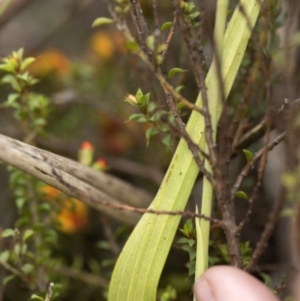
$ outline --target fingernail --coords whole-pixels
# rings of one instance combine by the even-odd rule
[[[196,300],[199,301],[215,301],[215,298],[214,298],[210,287],[208,283],[204,278],[201,278],[196,282],[195,287],[195,292]]]

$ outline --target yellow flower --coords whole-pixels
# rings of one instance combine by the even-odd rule
[[[114,45],[110,34],[107,32],[99,31],[101,32],[97,32],[91,37],[90,44],[91,48],[96,55],[105,60],[110,60],[112,57],[114,53]]]
[[[96,32],[92,35],[92,36],[90,40],[90,47],[93,52],[100,58],[104,60],[108,60],[112,59],[115,54],[118,53],[123,53],[127,51],[126,47],[125,46],[125,41],[123,36],[120,32],[116,31],[109,32],[101,30]]]
[[[53,49],[49,49],[40,54],[36,59],[36,60],[29,68],[30,71],[33,75],[44,76],[48,74],[53,72],[62,74],[68,71],[69,71],[69,61],[66,55],[62,52],[58,50]]]
[[[56,217],[56,221],[58,222],[58,229],[65,233],[70,234],[77,232],[77,231],[86,229],[88,225],[89,220],[88,219],[88,209],[86,205],[80,201],[74,198],[69,198],[64,202],[61,210]]]
[[[39,190],[44,196],[47,201],[53,201],[57,203],[59,207],[58,213],[55,216],[55,221],[57,221],[58,227],[59,230],[64,233],[71,234],[75,233],[78,231],[86,229],[88,227],[89,221],[88,207],[82,202],[74,198],[68,197],[66,198],[65,194],[56,189],[48,185],[44,185],[39,188]]]

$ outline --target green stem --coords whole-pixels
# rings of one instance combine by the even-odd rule
[[[216,22],[215,27],[214,41],[215,51],[215,58],[212,64],[211,88],[208,91],[209,110],[211,118],[211,122],[213,134],[213,142],[215,143],[216,139],[217,125],[223,106],[222,99],[225,91],[222,91],[223,87],[222,53],[221,49],[223,44],[228,5],[228,0],[219,0],[217,3]],[[208,267],[208,256],[209,240],[210,222],[202,219],[200,222],[200,226],[196,227],[197,233],[197,252],[196,261],[195,280],[197,280]],[[206,177],[204,177],[203,182],[202,202],[201,213],[207,216],[211,216],[211,212],[213,197],[213,187]],[[212,173],[212,169],[208,161],[205,159],[205,167],[208,172]],[[210,151],[208,145],[206,145],[206,152]],[[201,233],[198,233],[200,229]]]

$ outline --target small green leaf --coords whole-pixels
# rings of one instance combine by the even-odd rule
[[[116,263],[115,259],[108,259],[101,261],[101,266],[104,267],[113,267],[115,264]]]
[[[155,46],[155,37],[152,35],[151,35],[147,37],[146,40],[146,44],[149,49],[153,51]]]
[[[187,2],[189,3],[185,3],[184,7],[185,11],[189,14],[194,10],[196,6],[195,5],[193,2]]]
[[[172,22],[165,22],[161,27],[161,29],[159,30],[164,31],[172,27]]]
[[[20,61],[22,61],[24,52],[24,48],[21,48],[16,52],[13,51],[13,57],[14,57]]]
[[[175,91],[179,93],[179,92],[185,88],[184,85],[179,85],[181,86],[177,86],[175,89]]]
[[[38,211],[41,212],[43,211],[48,212],[50,213],[52,209],[52,206],[51,205],[47,203],[44,203],[38,206]]]
[[[5,229],[2,233],[2,237],[8,237],[13,236],[14,238],[15,234],[15,231],[12,229]]]
[[[7,99],[5,103],[5,106],[12,106],[15,102],[20,96],[18,93],[12,93],[10,94],[9,94]]]
[[[30,76],[27,81],[27,84],[31,86],[32,86],[39,82],[39,80],[34,78]]]
[[[248,195],[243,191],[237,191],[235,194],[235,195],[237,198],[248,199]]]
[[[24,243],[29,237],[31,237],[34,233],[34,231],[30,229],[27,229],[24,233],[22,239]]]
[[[129,118],[128,121],[132,121],[135,120],[142,123],[143,122],[147,122],[147,120],[145,116],[143,114],[139,113],[134,113],[136,114],[132,114]]]
[[[163,61],[163,56],[161,54],[157,54],[159,55],[156,55],[155,59],[156,57],[156,63],[159,65],[161,65]]]
[[[181,237],[177,242],[177,243],[182,244],[187,244],[189,240],[187,237]]]
[[[159,45],[156,51],[158,54],[159,54],[163,52],[167,49],[167,45],[168,44],[164,43],[160,45]]]
[[[170,149],[172,148],[173,144],[173,140],[171,135],[169,134],[165,136],[164,136],[162,140],[162,143]]]
[[[110,250],[111,248],[110,243],[107,241],[99,241],[96,245],[97,248],[106,250]]]
[[[11,281],[17,277],[14,275],[10,275],[6,277],[5,277],[2,282],[4,286],[6,285]]]
[[[281,212],[280,217],[291,217],[295,215],[295,212],[293,208],[284,208]]]
[[[147,129],[145,134],[146,136],[147,141],[149,142],[150,139],[154,136],[158,134],[159,132],[158,130],[152,127]]]
[[[4,64],[0,64],[0,70],[8,72],[12,72],[16,69],[15,68],[12,64],[8,63]]]
[[[137,52],[139,49],[139,48],[138,44],[134,41],[127,41],[126,40],[125,45],[127,48],[129,50],[133,52]]]
[[[293,189],[297,184],[298,183],[297,176],[295,174],[286,172],[286,173],[282,175],[282,182],[285,187],[289,189]]]
[[[15,91],[20,92],[21,90],[20,84],[18,82],[15,76],[14,76],[10,74],[9,74],[5,76],[1,79],[1,83],[5,83],[10,84]]]
[[[27,71],[22,74],[17,75],[17,78],[20,79],[21,79],[27,83],[30,77],[29,73]]]
[[[112,24],[114,21],[112,19],[104,17],[99,17],[101,18],[97,18],[93,23],[92,26],[93,28],[103,25],[108,24]]]
[[[27,199],[24,197],[17,197],[16,201],[15,202],[18,209],[21,210],[23,207]]]
[[[250,162],[251,161],[253,157],[253,153],[250,151],[246,149],[243,149],[243,152],[246,158],[247,162]]]
[[[169,79],[173,77],[175,74],[185,72],[189,70],[184,70],[180,68],[172,68],[168,73],[168,77]]]
[[[188,243],[191,248],[195,243],[195,240],[193,239],[188,239]]]
[[[30,300],[42,300],[42,301],[45,299],[35,294],[32,294],[30,298]]]
[[[6,262],[8,261],[10,255],[8,250],[6,250],[0,253],[0,260]]]
[[[199,17],[200,13],[199,11],[194,11],[196,12],[191,13],[189,17],[192,19],[194,19],[198,17]]]
[[[100,266],[99,262],[94,259],[91,259],[87,262],[90,269],[93,273],[98,274],[100,273]]]
[[[35,58],[33,57],[29,57],[24,60],[23,61],[21,64],[20,70],[23,71],[32,64],[35,60]]]
[[[27,264],[24,264],[21,268],[22,272],[26,274],[28,274],[34,270],[34,266],[31,264],[25,263]]]
[[[30,223],[31,221],[29,217],[25,216],[24,216],[20,218],[19,218],[15,224],[15,227],[20,228],[20,227]]]

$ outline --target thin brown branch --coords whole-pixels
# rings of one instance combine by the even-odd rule
[[[156,28],[157,29],[159,30],[160,29],[160,25],[159,16],[157,4],[156,0],[151,0],[153,12],[154,19],[154,23]]]
[[[235,150],[244,148],[248,146],[252,143],[256,141],[263,136],[263,134],[265,130],[266,124],[265,119],[262,120],[262,121],[242,136],[239,140],[235,141],[234,140],[233,149]],[[282,106],[277,110],[277,114],[278,116],[283,113],[289,108],[292,106],[299,105],[300,101],[300,98],[296,99],[292,101],[287,98],[285,98]]]
[[[143,50],[146,51],[146,47],[145,40],[143,38],[142,32],[139,25],[137,17],[135,13],[135,11],[133,6],[132,4],[130,11],[131,19],[132,17],[133,24],[137,33],[138,39]]]
[[[270,151],[281,142],[283,141],[286,135],[286,132],[284,132],[279,135],[271,142],[266,146],[265,146],[257,152],[256,153],[253,157],[251,161],[247,163],[238,177],[231,191],[231,198],[234,199],[237,191],[241,186],[246,176],[247,176],[254,166],[262,157],[265,153],[267,148],[268,153]],[[252,214],[253,200],[254,195],[253,193],[249,201],[249,205],[248,209],[244,218],[240,223],[238,227],[238,228],[239,233],[249,219],[250,215]]]
[[[267,158],[269,150],[268,145],[270,139],[271,125],[272,101],[271,73],[271,60],[266,54],[261,54],[262,58],[261,60],[262,64],[262,70],[265,80],[265,95],[267,102],[267,111],[265,119],[266,126],[264,140],[264,145],[262,154],[258,170],[258,174],[256,182],[251,196],[249,199],[249,206],[244,218],[237,229],[240,231],[248,220],[253,210],[254,203],[257,198],[260,187],[261,187],[264,174],[267,163]],[[264,7],[266,9],[262,9],[262,31],[260,35],[261,46],[264,48],[267,47],[268,40],[267,39],[267,33],[270,29],[270,10]]]
[[[181,216],[188,217],[201,218],[209,221],[213,223],[219,223],[220,221],[216,219],[208,217],[202,214],[197,214],[193,212],[187,211],[182,211],[176,210],[172,211],[160,210],[137,208],[129,206],[116,204],[103,200],[94,199],[91,195],[85,195],[80,192],[77,187],[71,186],[65,180],[61,175],[57,174],[55,169],[53,169],[53,173],[57,180],[66,187],[68,187],[70,191],[77,191],[77,195],[79,195],[79,199],[83,199],[88,200],[91,204],[95,203],[101,205],[106,206],[113,209],[124,212],[145,214],[146,213],[158,215],[162,215]]]
[[[164,61],[169,49],[170,44],[172,39],[174,35],[177,22],[177,16],[175,13],[173,20],[172,25],[169,32],[168,36],[165,43],[166,44],[166,48],[161,55],[163,60]]]
[[[148,30],[147,23],[146,23],[144,18],[142,9],[138,0],[130,0],[131,4],[135,11],[137,15],[137,19],[139,23],[139,28],[140,26],[142,36],[144,40],[145,41],[148,36]]]
[[[223,229],[226,237],[231,264],[237,267],[242,268],[242,258],[240,248],[239,234],[237,232],[237,226],[235,214],[235,208],[233,202],[230,198],[230,180],[229,168],[231,153],[231,142],[227,135],[228,124],[229,122],[229,117],[225,111],[220,118],[220,125],[218,133],[218,138],[217,142],[218,146],[218,166],[215,173],[216,181],[217,185],[216,194],[218,205],[220,209],[222,214]]]
[[[262,156],[265,148],[264,146],[263,148],[256,152],[252,159],[248,162],[239,175],[235,183],[232,188],[231,193],[231,199],[235,198],[235,195],[238,190],[241,186],[245,178],[254,167],[255,165]],[[267,145],[269,151],[270,151],[281,142],[285,139],[286,135],[286,132],[284,132],[279,135],[271,142]]]
[[[143,12],[139,2],[139,0],[130,0],[131,6],[131,8],[130,13],[133,20],[133,22],[137,31],[141,47],[146,54],[150,62],[154,61],[153,60],[152,53],[148,48],[146,44],[146,40],[148,36],[148,27],[146,22],[144,18]]]
[[[272,211],[271,211],[265,224],[265,227],[261,235],[259,240],[256,245],[256,247],[252,255],[249,263],[245,268],[246,271],[249,272],[253,271],[260,257],[267,246],[268,241],[271,236],[273,232],[277,222],[280,216],[280,214],[285,202],[285,191],[282,187],[279,195],[273,207]]]
[[[204,65],[205,59],[203,53],[200,48],[199,42],[196,39],[194,31],[193,33],[192,25],[189,19],[185,14],[177,1],[175,1],[174,4],[176,12],[179,17],[179,22],[183,37],[188,49],[192,64],[199,92],[201,92],[203,105],[202,112],[205,122],[205,136],[207,143],[209,151],[208,155],[208,159],[211,164],[213,171],[216,166],[216,146],[213,139],[213,133],[210,113],[208,104],[209,102],[207,94],[207,89],[205,81],[205,75]]]
[[[214,188],[216,184],[214,179],[210,172],[207,171],[204,166],[204,162],[200,159],[199,155],[199,151],[204,157],[204,158],[209,159],[207,154],[206,154],[192,141],[190,137],[186,131],[185,127],[177,109],[172,97],[171,93],[163,86],[161,87],[163,87],[167,103],[169,106],[177,124],[182,138],[184,138],[189,148],[192,153],[194,159],[200,170],[210,182],[213,186]]]

